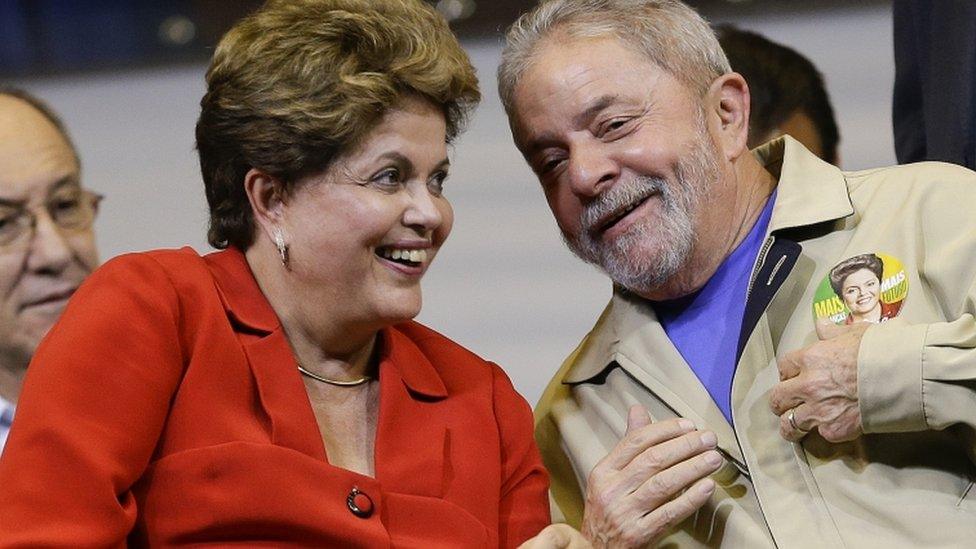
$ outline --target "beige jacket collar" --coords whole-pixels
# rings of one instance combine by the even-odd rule
[[[810,152],[791,136],[784,136],[773,140],[755,149],[753,154],[777,180],[777,196],[768,231],[772,233],[784,229],[807,226],[847,217],[854,213],[848,190],[846,179],[840,169],[824,161]]]

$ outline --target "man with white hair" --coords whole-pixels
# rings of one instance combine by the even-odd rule
[[[677,547],[957,547],[976,537],[976,345],[976,173],[936,163],[846,173],[822,161],[787,136],[748,151],[749,89],[743,78],[732,71],[711,29],[694,11],[676,0],[549,0],[521,18],[508,32],[498,85],[518,148],[536,173],[564,239],[577,256],[602,268],[614,282],[614,295],[595,326],[558,372],[537,407],[537,436],[550,472],[556,511],[600,545],[633,546],[658,542]],[[833,265],[868,252],[884,260],[883,279],[844,287],[852,302],[878,298],[899,316],[876,323],[846,323],[847,307],[827,281]],[[598,529],[616,534],[593,537]]]
[[[44,103],[23,91],[0,89],[0,453],[6,440],[27,366],[38,344],[59,317],[71,295],[98,263],[92,223],[97,209],[98,196],[82,187],[78,157],[61,121]]]

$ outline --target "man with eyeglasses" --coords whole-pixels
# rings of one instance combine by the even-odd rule
[[[99,262],[92,225],[100,197],[81,187],[79,159],[61,121],[44,103],[22,91],[0,89],[0,453],[5,442],[28,363],[39,343],[61,314],[71,295]]]

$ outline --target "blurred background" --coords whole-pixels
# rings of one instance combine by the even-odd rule
[[[64,119],[81,155],[84,184],[106,196],[96,227],[103,260],[128,251],[188,245],[206,252],[206,206],[192,138],[208,58],[220,36],[236,19],[261,5],[256,0],[0,0],[0,84],[26,88],[48,102]],[[479,71],[485,100],[452,153],[452,174],[445,191],[456,210],[455,231],[424,281],[425,307],[419,319],[504,367],[527,400],[534,404],[554,370],[590,328],[610,296],[610,285],[600,273],[576,260],[565,249],[533,175],[511,143],[506,119],[495,92],[495,69],[500,55],[502,31],[533,1],[501,0],[441,0],[431,2],[451,20]],[[893,71],[891,0],[702,0],[688,2],[714,23],[730,22],[792,47],[811,59],[824,74],[840,129],[842,168],[857,169],[895,163],[890,115]]]

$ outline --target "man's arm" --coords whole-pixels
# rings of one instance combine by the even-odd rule
[[[783,356],[779,363],[781,381],[769,395],[773,412],[781,416],[781,431],[788,440],[797,440],[814,428],[829,441],[851,440],[863,433],[884,433],[938,430],[960,423],[976,427],[976,327],[976,219],[968,211],[976,200],[976,174],[966,169],[939,165],[915,172],[927,182],[914,190],[925,198],[911,203],[916,216],[897,227],[915,259],[910,266],[918,274],[914,292],[906,298],[923,301],[914,319],[906,309],[901,316],[879,324],[858,323],[821,334],[821,341]],[[789,422],[791,410],[795,426]]]

